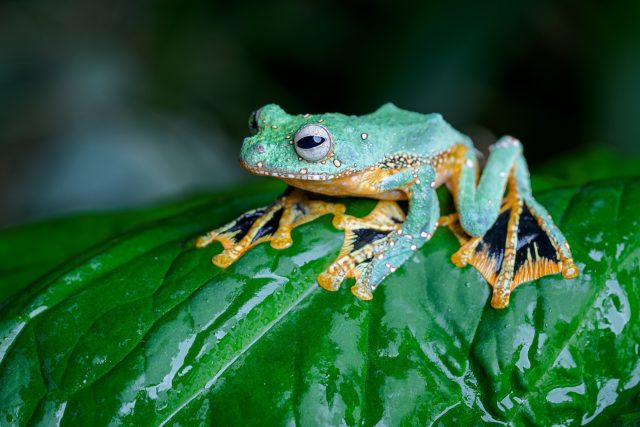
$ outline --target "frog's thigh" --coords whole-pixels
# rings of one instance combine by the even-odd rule
[[[232,264],[251,248],[263,242],[269,241],[274,249],[283,249],[289,247],[292,242],[290,234],[294,228],[325,214],[342,214],[345,210],[344,205],[309,199],[308,193],[298,189],[289,190],[270,205],[249,211],[227,224],[200,237],[196,242],[196,247],[204,247],[218,240],[223,246],[224,251],[213,257],[212,261],[217,267],[225,268]]]
[[[356,284],[351,288],[351,292],[360,299],[371,299],[373,290],[388,276],[408,260],[426,241],[430,239],[437,226],[439,211],[438,199],[434,190],[435,172],[432,167],[424,167],[419,169],[403,171],[395,175],[395,180],[381,183],[382,190],[390,190],[400,188],[409,188],[410,195],[409,212],[401,228],[390,233],[373,246],[371,260],[356,276]]]
[[[477,182],[478,168],[477,160],[473,151],[469,149],[461,165],[458,180],[456,199],[461,224],[467,233],[473,236],[483,236],[495,222],[500,212],[501,204],[506,186],[517,159],[521,157],[522,149],[520,142],[512,137],[505,137],[491,147],[491,152],[483,171],[479,182]],[[528,179],[520,183],[515,191],[530,194]]]

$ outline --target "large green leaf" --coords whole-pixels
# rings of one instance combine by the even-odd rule
[[[76,261],[85,257],[87,250],[95,246],[94,251],[100,250],[99,243],[121,234],[139,225],[173,215],[204,203],[211,203],[216,200],[220,203],[224,203],[233,196],[253,194],[253,198],[262,203],[269,203],[270,194],[260,199],[260,193],[264,191],[281,191],[283,184],[274,180],[271,182],[261,183],[259,187],[252,185],[234,189],[216,196],[196,196],[183,200],[155,207],[126,212],[88,213],[76,216],[56,218],[37,223],[12,228],[1,231],[0,246],[0,308],[4,305],[9,298],[67,259]]]
[[[220,248],[194,249],[194,236],[276,196],[274,189],[252,196],[216,199],[156,222],[140,226],[86,253],[18,293],[0,312],[0,424],[128,425],[167,424],[171,425],[318,424],[545,424],[634,423],[640,415],[640,273],[640,179],[622,179],[545,192],[538,197],[565,232],[583,274],[572,282],[553,276],[517,288],[507,309],[498,311],[489,307],[490,288],[473,268],[457,269],[448,261],[458,244],[449,231],[441,228],[425,248],[379,287],[372,302],[360,302],[344,287],[335,294],[319,289],[313,279],[337,255],[342,238],[327,216],[293,231],[294,246],[279,252],[264,244],[255,248],[224,272],[208,262]],[[374,206],[372,201],[349,200],[350,211],[361,216]]]

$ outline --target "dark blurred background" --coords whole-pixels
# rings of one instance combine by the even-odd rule
[[[387,101],[419,112],[440,112],[455,126],[471,135],[481,147],[490,144],[497,135],[510,133],[523,139],[527,157],[534,167],[550,157],[595,143],[630,154],[640,148],[640,2],[548,1],[543,0],[430,2],[246,1],[239,2],[162,0],[128,1],[62,0],[58,1],[17,0],[0,2],[0,227],[50,215],[80,210],[115,209],[140,205],[199,191],[216,190],[250,178],[236,163],[249,112],[263,104],[274,101],[290,112],[321,112],[368,113]]]

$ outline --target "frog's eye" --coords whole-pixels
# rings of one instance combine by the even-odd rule
[[[314,124],[308,124],[299,129],[294,136],[294,146],[296,151],[299,156],[308,161],[315,162],[326,159],[331,150],[333,141],[330,133],[325,127]]]
[[[256,134],[260,131],[259,121],[259,115],[261,110],[260,109],[251,113],[251,114],[248,121],[249,131],[251,135],[255,135]]]

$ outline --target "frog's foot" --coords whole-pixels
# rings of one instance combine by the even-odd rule
[[[305,192],[301,190],[295,189],[286,193],[269,206],[248,211],[233,221],[198,238],[195,245],[200,248],[204,247],[218,240],[223,246],[224,251],[213,257],[212,261],[217,267],[225,268],[232,264],[251,248],[263,242],[269,241],[271,246],[275,249],[285,249],[292,244],[291,232],[295,227],[313,220],[320,216],[330,213],[336,215],[345,213],[345,205],[316,200],[310,200]]]
[[[350,289],[354,295],[363,300],[368,300],[372,298],[371,288],[360,283],[360,277],[367,269],[374,258],[386,246],[389,234],[400,229],[406,217],[404,212],[396,202],[390,201],[379,201],[375,208],[365,217],[359,218],[348,215],[335,215],[333,222],[335,227],[345,231],[344,243],[338,256],[332,264],[322,273],[317,278],[318,284],[326,290],[336,291],[346,278],[356,278],[356,284]]]
[[[471,264],[480,272],[493,288],[491,304],[493,308],[503,308],[508,305],[511,292],[519,284],[535,280],[546,275],[561,273],[564,278],[575,278],[579,272],[571,257],[568,243],[559,243],[561,235],[546,212],[539,214],[533,205],[543,212],[543,208],[532,201],[528,203],[522,200],[508,197],[504,202],[497,220],[483,236],[473,237],[467,234],[460,224],[457,214],[440,218],[440,225],[448,225],[462,246],[451,258],[453,263],[459,267]]]

